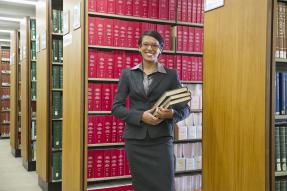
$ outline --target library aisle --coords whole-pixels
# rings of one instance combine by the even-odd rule
[[[24,167],[23,169],[22,163],[22,159],[20,158],[16,158],[12,156],[9,143],[9,139],[0,139],[0,191],[42,191],[42,190],[38,185],[38,177],[35,171],[31,172],[26,171]]]

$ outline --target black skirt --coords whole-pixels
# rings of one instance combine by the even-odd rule
[[[173,148],[173,144],[172,137],[151,138],[147,135],[145,139],[141,140],[131,139],[125,139],[125,145],[130,168],[132,177],[132,183],[135,191],[174,191],[174,165]]]

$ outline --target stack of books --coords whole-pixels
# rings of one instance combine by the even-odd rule
[[[156,107],[167,108],[177,105],[178,106],[183,106],[188,103],[191,99],[191,94],[189,91],[187,87],[183,87],[176,89],[167,91],[162,95],[154,105],[152,108],[153,109],[158,108]],[[152,114],[155,115],[156,111]]]

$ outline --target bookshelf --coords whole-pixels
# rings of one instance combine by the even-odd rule
[[[287,133],[286,98],[287,82],[286,84],[287,76],[286,72],[287,70],[286,38],[287,26],[286,20],[287,16],[287,2],[278,0],[275,4],[274,13],[274,23],[276,23],[274,31],[275,42],[273,46],[275,46],[275,81],[275,86],[273,89],[275,92],[274,100],[273,100],[275,107],[274,111],[275,117],[275,122],[273,127],[273,135],[274,143],[273,141],[274,150],[273,154],[274,158],[273,168],[275,172],[273,175],[273,179],[275,184],[273,182],[273,189],[275,186],[275,190],[281,191],[287,188],[287,183],[287,170],[286,166],[287,150],[287,140],[286,142]],[[274,177],[275,173],[275,179]]]
[[[21,101],[21,116],[22,134],[21,132],[22,140],[22,163],[27,171],[36,171],[36,133],[37,135],[36,128],[36,70],[36,20],[33,18],[25,17],[20,24],[21,46],[22,53],[21,54]]]
[[[10,46],[1,46],[0,51],[0,61],[1,63],[0,68],[1,72],[0,74],[1,84],[1,88],[0,92],[1,98],[0,104],[1,108],[0,129],[0,137],[1,139],[5,139],[10,138],[10,127],[9,123],[7,124],[5,123],[9,122],[10,108],[10,91],[9,84],[2,84],[3,78],[5,78],[8,83],[10,80],[10,73],[11,75],[10,66]],[[7,119],[7,122],[2,120],[4,120]]]
[[[64,62],[70,64],[64,64],[63,75],[63,93],[64,97],[63,102],[63,177],[62,186],[63,190],[96,190],[101,187],[109,187],[110,184],[116,184],[120,185],[123,179],[131,183],[130,175],[124,175],[105,177],[88,177],[88,167],[91,163],[88,158],[92,155],[88,153],[96,152],[102,149],[106,150],[123,149],[124,145],[121,140],[115,143],[108,142],[96,143],[89,143],[89,122],[94,118],[110,117],[114,126],[123,127],[125,124],[118,124],[113,119],[109,108],[103,108],[89,109],[89,94],[91,90],[91,84],[97,86],[110,86],[112,92],[116,87],[121,69],[128,67],[132,67],[132,64],[139,62],[138,51],[136,40],[132,41],[129,37],[119,40],[114,39],[114,42],[109,35],[104,37],[107,43],[101,43],[101,35],[98,34],[95,26],[94,36],[99,36],[99,39],[93,39],[89,38],[89,29],[93,28],[90,21],[94,19],[110,27],[125,26],[130,30],[134,27],[136,32],[132,36],[138,37],[142,30],[149,28],[157,28],[161,30],[168,46],[164,50],[160,61],[170,67],[176,66],[175,60],[178,61],[177,65],[180,72],[182,82],[187,86],[199,85],[202,86],[202,64],[203,48],[200,44],[203,39],[203,24],[202,17],[198,17],[198,22],[181,19],[176,20],[177,13],[176,8],[177,1],[170,0],[162,2],[163,6],[169,3],[174,3],[174,10],[170,12],[172,20],[165,19],[151,18],[121,14],[122,15],[102,12],[95,10],[89,11],[89,4],[97,1],[88,1],[64,0],[64,4],[63,17],[67,16],[67,22],[63,21],[64,27],[68,25],[68,32],[63,35],[64,47]],[[114,69],[118,72],[111,73],[108,68],[112,61],[105,61],[102,71],[98,75],[90,74],[94,72],[90,63],[91,55],[96,54],[95,59],[101,53],[104,55],[124,55],[123,57],[128,59],[121,62],[119,57],[113,60],[118,66],[126,63],[126,67]],[[176,177],[181,178],[178,182],[191,181],[191,180],[201,186],[201,172],[200,156],[198,158],[200,170],[184,170],[176,173]],[[201,138],[195,139],[180,140],[175,144],[196,144],[201,145]],[[188,46],[189,39],[197,39],[191,43],[197,46],[196,50]],[[202,109],[199,105],[198,108],[193,108],[192,112],[202,114]],[[132,4],[133,7],[140,3],[144,4],[148,1],[141,2],[136,0]],[[184,38],[184,47],[176,47],[176,42],[180,45]],[[110,5],[106,7],[113,9],[118,9],[116,5]],[[193,36],[189,37],[185,34],[190,29]],[[75,21],[79,21],[81,27],[74,26],[77,22]],[[185,64],[186,69],[181,67],[182,60]],[[203,4],[200,4],[196,9],[201,10]],[[128,4],[133,1],[121,1]],[[113,3],[114,1],[98,1]],[[201,97],[198,95],[193,95],[197,98]],[[200,105],[200,100],[199,98],[197,104]],[[122,43],[125,41],[129,42],[126,44]],[[184,1],[189,4],[191,1]],[[81,17],[76,17],[78,13]],[[187,6],[191,8],[192,4]],[[182,30],[185,30],[184,36]],[[96,66],[100,63],[94,63]],[[192,31],[196,29],[196,33]],[[97,152],[94,156],[98,156]],[[139,28],[133,26],[140,26]]]
[[[62,38],[62,29],[61,18],[63,6],[62,1],[54,0],[41,0],[37,2],[36,11],[36,35],[36,55],[37,59],[36,76],[36,80],[31,79],[32,83],[36,83],[36,99],[32,98],[32,103],[37,100],[36,108],[37,136],[36,142],[37,148],[36,156],[37,160],[37,164],[38,182],[44,191],[54,191],[61,190],[62,181],[62,174],[61,170],[62,166],[62,104],[62,75],[63,63]],[[32,115],[32,119],[34,119],[35,115]]]
[[[203,168],[203,184],[204,190],[260,190],[264,191],[275,190],[274,177],[274,86],[275,49],[273,36],[276,23],[273,22],[275,1],[264,0],[253,2],[246,0],[241,1],[231,0],[223,2],[225,6],[205,12],[204,31],[204,47],[203,96]],[[261,8],[257,9],[260,2]]]
[[[19,107],[20,99],[19,100],[20,94],[20,88],[21,84],[20,83],[21,79],[19,73],[20,75],[19,54],[19,46],[20,36],[19,31],[14,31],[11,35],[11,53],[13,58],[12,59],[10,67],[11,72],[10,79],[11,84],[10,93],[11,91],[10,98],[10,140],[11,150],[12,154],[16,157],[21,157],[21,124],[19,120],[19,112],[21,112],[21,108]]]

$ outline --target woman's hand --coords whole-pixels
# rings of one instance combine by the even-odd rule
[[[172,119],[173,117],[173,110],[171,109],[166,109],[161,107],[157,107],[159,108],[156,108],[155,116],[160,119]]]
[[[162,122],[164,120],[157,118],[159,117],[156,117],[152,115],[155,110],[156,109],[151,109],[146,111],[145,111],[142,116],[142,121],[147,124],[152,125],[156,125]]]

